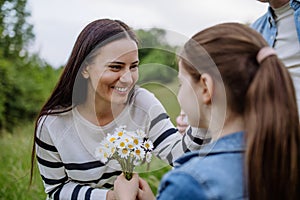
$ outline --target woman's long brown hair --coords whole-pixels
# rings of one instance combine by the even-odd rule
[[[206,63],[205,53],[194,47],[193,43],[196,43],[204,49],[209,55],[217,66],[225,85],[227,102],[227,106],[230,111],[240,116],[244,116],[245,122],[246,143],[245,162],[245,192],[248,193],[250,199],[300,199],[300,177],[299,173],[300,165],[300,135],[299,118],[294,87],[290,75],[288,71],[276,55],[269,56],[259,64],[256,59],[256,57],[260,49],[268,45],[261,35],[247,26],[235,23],[224,23],[212,27],[198,33],[192,37],[192,39],[185,44],[183,51],[188,60],[182,59],[183,66],[192,76],[197,82],[197,77],[198,71],[205,72],[209,71],[210,64]]]
[[[80,33],[75,43],[70,56],[57,84],[49,98],[43,106],[35,122],[34,140],[33,144],[31,160],[31,164],[30,185],[32,182],[35,159],[35,143],[37,135],[38,126],[42,126],[43,121],[40,120],[43,115],[52,115],[66,112],[72,109],[72,106],[79,105],[85,101],[87,93],[87,81],[81,74],[82,67],[84,67],[84,63],[88,62],[93,57],[93,53],[106,44],[113,41],[123,38],[130,38],[138,43],[136,36],[132,29],[122,21],[107,19],[99,19],[88,24]]]

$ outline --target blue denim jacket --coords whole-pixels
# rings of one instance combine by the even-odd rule
[[[177,199],[183,200],[188,199],[246,199],[247,197],[244,191],[244,172],[243,168],[244,164],[244,132],[238,132],[223,137],[213,143],[209,144],[199,151],[187,153],[176,161],[175,168],[164,176],[159,187],[158,199],[168,200]]]
[[[271,47],[274,47],[275,40],[277,33],[277,27],[275,23],[275,20],[273,16],[273,11],[271,7],[269,7],[267,13],[265,14],[254,22],[251,26],[253,28],[262,34],[265,39]],[[299,44],[300,42],[300,0],[290,0],[290,5],[294,10],[294,19],[297,31],[298,38]]]

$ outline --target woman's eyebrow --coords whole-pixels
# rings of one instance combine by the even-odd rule
[[[116,61],[111,61],[113,62],[108,62],[108,64],[115,64],[124,65],[125,63],[124,62]]]
[[[139,60],[136,61],[130,64],[138,64],[139,62]]]
[[[122,65],[126,64],[126,63],[119,61],[111,61],[113,62],[108,62],[108,64],[117,64]],[[130,64],[138,64],[139,62],[139,60],[135,61]]]

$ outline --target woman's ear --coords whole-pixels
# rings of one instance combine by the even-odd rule
[[[201,91],[202,95],[202,99],[203,103],[207,105],[211,104],[214,90],[214,85],[212,77],[209,74],[205,73],[203,74],[201,74],[200,81],[199,80],[202,89]]]
[[[88,73],[89,66],[88,65],[84,67],[83,68],[81,72],[82,76],[86,79],[90,78],[89,77],[89,71]]]

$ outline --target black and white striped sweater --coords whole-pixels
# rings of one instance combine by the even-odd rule
[[[43,116],[40,120],[37,132],[36,147],[38,166],[44,183],[45,189],[49,199],[106,199],[106,194],[109,188],[111,188],[115,179],[121,172],[119,165],[113,159],[106,164],[101,163],[95,156],[94,151],[107,133],[113,133],[114,129],[121,125],[127,125],[126,129],[134,131],[138,128],[143,129],[154,145],[154,154],[161,159],[171,163],[187,151],[199,149],[203,142],[201,130],[190,128],[184,136],[180,134],[171,122],[163,107],[153,94],[144,89],[140,88],[136,90],[132,101],[119,116],[116,117],[114,121],[104,126],[96,126],[81,116],[76,107],[70,111],[56,115]]]

